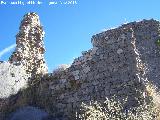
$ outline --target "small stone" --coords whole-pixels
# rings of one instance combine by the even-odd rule
[[[123,51],[120,47],[117,51],[118,55],[119,54],[123,53]]]
[[[84,73],[88,73],[90,71],[90,67],[88,66],[83,69]]]
[[[66,83],[66,79],[63,79],[59,80],[61,84],[62,84]]]

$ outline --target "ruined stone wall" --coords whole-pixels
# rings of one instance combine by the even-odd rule
[[[116,96],[117,101],[123,102],[123,100],[127,98],[127,103],[123,105],[125,109],[137,106],[141,100],[141,96],[145,94],[145,84],[149,81],[154,81],[155,83],[159,83],[158,79],[155,75],[159,76],[158,70],[159,70],[158,66],[160,53],[159,52],[159,46],[155,43],[159,38],[159,22],[154,20],[144,20],[140,22],[135,22],[123,25],[115,29],[109,30],[98,34],[93,36],[92,39],[93,48],[87,51],[83,52],[81,56],[74,60],[73,64],[68,68],[63,71],[58,72],[51,75],[47,78],[43,78],[42,82],[37,90],[39,95],[43,100],[39,100],[38,104],[44,107],[54,115],[56,116],[67,115],[65,118],[70,117],[75,114],[76,111],[79,111],[81,102],[83,102],[87,104],[91,101],[96,101],[103,102],[107,96],[109,98]]]
[[[138,53],[139,51],[139,56],[141,60],[143,63],[144,69],[145,69],[144,73],[143,73],[147,81],[149,81],[154,84],[159,88],[160,88],[160,79],[159,81],[160,73],[160,66],[159,68],[160,60],[160,47],[158,42],[160,38],[159,23],[158,21],[153,21],[154,20],[150,21],[142,21],[140,25],[140,23],[135,25],[133,25],[133,28],[135,40],[135,45],[137,49]]]
[[[44,32],[42,27],[40,23],[39,16],[35,13],[30,13],[26,14],[21,22],[19,29],[19,33],[16,36],[16,48],[15,53],[14,51],[12,55],[9,59],[9,62],[17,65],[19,64],[23,65],[28,73],[32,73],[32,75],[39,74],[44,74],[48,72],[46,64],[44,58],[44,54],[45,50],[43,40],[44,36]]]
[[[45,50],[43,41],[44,33],[43,29],[40,23],[39,16],[35,13],[29,13],[24,16],[19,28],[19,32],[16,36],[16,48],[15,50],[9,59],[9,61],[5,62],[0,61],[0,113],[0,119],[3,120],[2,118],[4,118],[5,114],[9,111],[11,111],[17,107],[23,107],[21,106],[24,102],[25,103],[27,104],[25,99],[24,96],[19,94],[19,92],[24,91],[22,90],[28,89],[28,81],[32,78],[37,75],[43,75],[47,73],[48,72],[46,64],[44,58],[44,54]]]
[[[45,51],[43,43],[44,32],[40,23],[38,15],[34,13],[27,13],[24,17],[21,23],[19,32],[16,37],[17,46],[15,51],[10,58],[8,63],[9,67],[5,67],[4,70],[9,69],[13,70],[22,66],[27,72],[32,74],[32,76],[39,74],[43,74],[43,77],[39,77],[23,92],[28,94],[25,104],[41,107],[57,118],[63,118],[63,120],[75,120],[75,113],[80,111],[82,102],[88,104],[92,101],[96,101],[103,103],[106,99],[106,97],[110,98],[114,97],[123,104],[124,109],[128,109],[137,106],[143,102],[144,98],[148,98],[145,89],[145,84],[151,82],[160,88],[159,76],[160,76],[159,70],[160,52],[160,39],[159,22],[154,20],[144,20],[140,22],[134,22],[123,25],[115,29],[113,29],[94,35],[91,39],[93,46],[90,50],[82,52],[82,56],[75,59],[71,66],[61,69],[59,69],[50,74],[47,74],[47,69],[44,58],[44,53]],[[9,77],[13,77],[13,81],[11,83],[19,85],[22,81],[18,78],[16,70],[15,73],[5,72]],[[16,103],[20,103],[23,101],[23,97],[19,93],[20,99],[16,98]],[[0,100],[0,107],[5,105],[1,104],[6,100],[2,98],[2,103]],[[0,67],[2,67],[7,63],[0,63]],[[0,84],[4,84],[5,78],[0,83]],[[13,100],[10,100],[12,104],[7,105],[14,105]],[[3,69],[1,69],[0,74],[3,74]],[[1,90],[7,85],[2,85]],[[126,103],[124,103],[124,99],[128,99]],[[28,78],[23,80],[27,82]],[[16,89],[16,93],[20,90]],[[3,92],[3,94],[7,94],[7,92]],[[19,104],[16,106],[21,107],[20,105]],[[0,113],[3,112],[1,108]],[[16,82],[18,80],[21,82]],[[1,92],[0,96],[2,96]]]

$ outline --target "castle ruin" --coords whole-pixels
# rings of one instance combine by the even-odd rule
[[[56,72],[47,74],[47,69],[43,55],[45,50],[43,45],[43,41],[44,33],[40,24],[38,15],[34,13],[27,13],[21,23],[20,27],[20,31],[16,37],[16,41],[17,45],[16,50],[9,59],[10,63],[12,63],[16,65],[21,64],[25,67],[27,71],[33,75],[40,74],[45,74],[47,75],[42,77],[40,82],[33,86],[34,90],[34,96],[31,95],[34,99],[29,103],[43,108],[55,117],[63,116],[67,120],[73,120],[75,117],[75,112],[79,112],[80,107],[82,102],[88,104],[92,101],[97,101],[101,103],[105,101],[106,97],[111,98],[115,96],[118,101],[123,102],[123,100],[127,98],[127,103],[124,104],[124,108],[127,109],[138,106],[140,104],[139,101],[144,101],[140,99],[142,95],[147,99],[147,95],[145,91],[145,86],[147,83],[151,83],[160,88],[160,83],[159,79],[160,75],[160,69],[159,65],[160,61],[160,53],[159,38],[160,40],[159,22],[153,19],[149,20],[145,20],[138,22],[133,22],[126,24],[114,29],[108,30],[104,32],[94,35],[91,39],[93,47],[89,51],[82,52],[82,56],[76,58],[69,68]]]

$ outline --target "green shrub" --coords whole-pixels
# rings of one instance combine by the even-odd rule
[[[156,42],[157,45],[160,46],[160,40],[159,38]]]

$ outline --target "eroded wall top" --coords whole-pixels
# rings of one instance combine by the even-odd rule
[[[26,71],[33,74],[43,74],[47,73],[47,66],[45,62],[44,56],[45,50],[43,40],[44,36],[44,32],[42,27],[40,23],[39,16],[35,13],[27,13],[23,18],[20,25],[19,32],[16,36],[16,49],[13,53],[9,59],[10,63],[17,64],[15,65],[21,64],[25,67]]]

